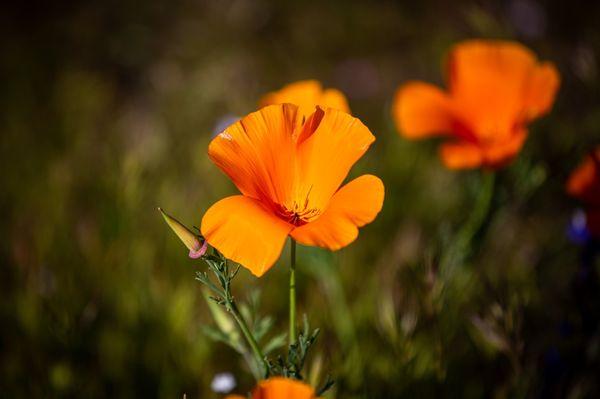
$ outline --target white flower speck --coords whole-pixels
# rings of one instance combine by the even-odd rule
[[[232,391],[236,386],[236,382],[235,378],[231,373],[227,372],[222,372],[224,373],[219,373],[215,375],[211,383],[211,388],[214,392],[226,394]]]
[[[229,141],[231,141],[233,140],[232,136],[228,133],[227,132],[223,132],[219,134],[219,138],[220,137]]]

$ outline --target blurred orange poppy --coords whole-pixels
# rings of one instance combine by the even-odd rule
[[[313,388],[308,385],[296,380],[288,379],[280,377],[274,377],[260,382],[259,382],[252,394],[252,399],[317,399]],[[237,395],[229,395],[224,399],[245,399],[244,397]]]
[[[447,93],[432,84],[416,81],[409,82],[398,88],[393,106],[393,114],[398,130],[405,138],[416,139],[442,135],[452,137],[452,141],[442,144],[440,154],[443,162],[450,169],[474,168],[478,167],[495,168],[503,166],[518,154],[528,134],[527,123],[549,111],[553,103],[560,79],[555,66],[550,62],[539,63],[536,57],[529,49],[515,42],[472,40],[457,44],[450,52],[447,65],[448,87]]]
[[[269,93],[262,98],[260,102],[261,108],[268,105],[289,103],[298,105],[302,116],[307,117],[314,112],[316,105],[325,108],[334,108],[350,114],[350,109],[347,101],[344,95],[341,91],[334,89],[323,89],[321,83],[315,80],[305,80],[292,83],[285,86],[279,90]]]
[[[278,377],[260,382],[253,392],[253,399],[316,399],[315,393],[312,387],[299,381]]]
[[[222,171],[227,174],[242,194],[221,199],[207,211],[202,219],[201,230],[207,241],[227,257],[246,267],[256,276],[261,276],[272,267],[278,258],[288,235],[301,244],[337,250],[351,243],[358,236],[358,228],[372,221],[381,209],[384,196],[384,186],[380,179],[372,175],[363,175],[340,187],[354,163],[365,153],[375,138],[361,121],[340,110],[329,108],[324,110],[318,107],[306,120],[297,106],[289,103],[268,106],[243,118],[215,137],[209,146],[209,156]]]
[[[568,180],[566,188],[569,195],[580,200],[585,205],[586,221],[586,226],[589,232],[595,237],[600,237],[600,147],[597,147],[594,151],[590,153],[578,167],[573,171]]]

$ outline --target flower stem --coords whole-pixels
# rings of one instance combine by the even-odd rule
[[[489,216],[494,192],[495,173],[486,171],[483,171],[481,178],[481,187],[472,212],[459,234],[457,243],[462,250],[466,250],[473,239],[482,228],[486,222]]]
[[[228,302],[228,307],[243,334],[251,348],[255,358],[258,364],[262,366],[264,378],[267,378],[269,374],[269,368],[267,362],[254,337],[250,331],[244,319],[239,311],[235,302],[232,300]]]
[[[291,345],[295,343],[296,339],[296,279],[295,275],[296,263],[296,242],[291,238],[291,254],[290,269],[289,292],[289,344]]]
[[[468,260],[473,254],[473,244],[474,238],[484,230],[489,221],[492,208],[492,202],[494,194],[495,176],[494,172],[482,171],[481,178],[480,188],[471,212],[468,218],[457,233],[449,249],[444,255],[441,260],[441,266],[452,269],[453,265],[461,264]]]

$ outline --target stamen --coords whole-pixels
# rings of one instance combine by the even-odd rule
[[[300,207],[296,201],[290,209],[285,206],[279,205],[278,214],[284,219],[290,223],[298,226],[303,225],[315,219],[321,214],[321,210],[317,208],[307,208],[308,204],[308,201],[306,201],[304,206]]]

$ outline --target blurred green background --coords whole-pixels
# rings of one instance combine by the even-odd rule
[[[205,266],[187,258],[187,252],[165,225],[155,208],[160,205],[187,225],[198,225],[203,212],[215,201],[236,191],[206,156],[208,141],[227,121],[255,110],[259,96],[298,79],[315,78],[346,93],[353,112],[376,134],[377,142],[352,171],[352,175],[368,172],[383,177],[387,199],[377,220],[363,229],[357,242],[336,253],[299,247],[299,307],[322,332],[310,363],[332,373],[337,383],[329,398],[495,397],[591,398],[600,396],[599,290],[593,245],[579,246],[569,241],[564,231],[577,204],[562,190],[568,173],[600,139],[599,3],[584,0],[560,1],[305,1],[272,2],[263,0],[6,2],[0,15],[1,70],[0,203],[0,397],[84,397],[221,398],[209,388],[215,373],[229,371],[238,379],[238,392],[247,392],[254,382],[235,352],[205,336],[202,327],[213,323],[194,271]],[[467,253],[454,257],[451,243],[473,208],[480,186],[479,172],[451,172],[440,166],[434,141],[408,142],[396,135],[389,111],[396,86],[411,78],[443,84],[442,59],[456,41],[477,37],[516,39],[533,49],[541,59],[555,61],[563,80],[552,114],[532,124],[529,140],[517,160],[498,174],[491,216],[484,233],[477,235]],[[234,291],[241,300],[258,288],[262,293],[260,313],[273,315],[278,329],[287,327],[287,249],[276,267],[259,281],[244,270],[235,281]]]

